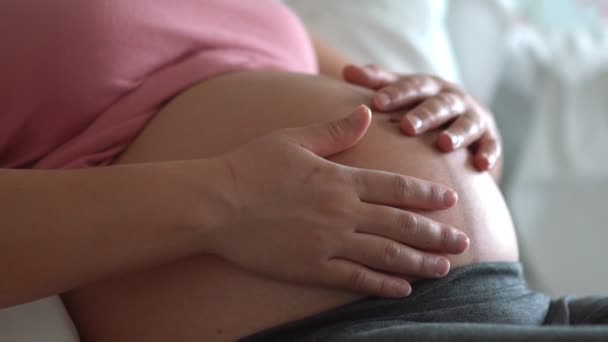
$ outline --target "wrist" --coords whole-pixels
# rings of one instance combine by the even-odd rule
[[[178,167],[182,168],[182,175],[177,180],[184,194],[185,218],[185,226],[192,230],[196,236],[198,253],[221,255],[220,247],[221,241],[218,235],[227,226],[231,224],[238,211],[237,197],[235,193],[235,185],[232,179],[230,170],[223,157],[181,162]]]

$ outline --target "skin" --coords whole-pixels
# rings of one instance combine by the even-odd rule
[[[223,231],[217,227],[235,227],[224,222],[235,198],[248,197],[245,193],[226,195],[226,181],[217,181],[228,176],[225,162],[212,158],[206,159],[107,167],[94,169],[41,171],[0,169],[0,209],[3,213],[3,238],[0,242],[0,269],[9,270],[17,263],[21,268],[0,284],[0,308],[8,307],[76,288],[96,280],[152,267],[201,254],[214,254],[230,258],[230,254],[212,244],[209,231]],[[421,227],[415,234],[396,234],[386,229],[398,225],[389,221],[377,236],[384,238],[382,245],[370,240],[367,249],[374,252],[366,259],[344,256],[352,263],[337,277],[335,270],[322,272],[314,263],[302,264],[299,269],[314,269],[306,273],[309,283],[354,290],[368,294],[391,297],[410,293],[409,283],[386,273],[372,271],[369,266],[378,265],[378,256],[386,252],[388,243],[404,243],[411,247],[408,259],[404,258],[388,269],[396,273],[422,276],[447,273],[449,265],[441,253],[460,253],[468,247],[468,237],[460,233],[458,238],[447,239],[459,232],[453,228],[418,216]],[[402,194],[402,204],[415,208],[443,209],[454,204],[457,196],[450,190],[435,184],[430,188],[427,182],[412,179],[407,182],[413,188]],[[326,146],[318,151],[311,151],[323,157],[330,145],[333,154],[353,146],[361,137],[366,129],[349,126],[348,132],[355,130],[359,135],[346,135],[345,141],[323,140],[323,135],[318,134],[300,142],[300,146]],[[352,177],[356,170],[325,162],[318,158],[315,162],[327,170],[327,177],[318,177],[324,188],[338,183],[337,178]],[[283,258],[279,255],[272,258],[272,264],[249,262],[247,266],[252,269],[266,269],[266,275],[289,281],[302,278],[302,274],[287,274],[274,271]],[[266,149],[288,146],[290,133],[279,132],[266,138]],[[369,173],[359,177],[373,188],[387,188],[370,185],[386,179],[401,178],[405,176],[384,174],[382,178]],[[384,195],[386,204],[395,204],[395,190],[391,189],[385,194],[376,194],[376,202]],[[311,187],[294,186],[282,192],[312,194]],[[428,197],[448,191],[449,204],[435,195],[435,204]],[[297,208],[310,203],[294,203],[289,198],[278,201]],[[302,170],[296,169],[282,176],[296,180]],[[332,122],[323,127],[333,133],[339,123]],[[267,241],[260,241],[258,248],[273,250]],[[264,151],[258,148],[242,155],[262,155]],[[438,258],[439,271],[429,261]],[[302,163],[311,167],[316,164],[303,158]],[[357,218],[350,225],[362,224],[363,218]],[[269,165],[280,165],[286,160],[276,160]],[[276,176],[265,180],[265,184],[278,180]],[[353,274],[366,281],[353,282]],[[302,248],[314,250],[313,246],[302,244]],[[261,180],[253,178],[251,184],[260,184]],[[326,255],[317,250],[316,259]],[[177,199],[169,206],[166,198]],[[278,207],[273,215],[280,217]],[[165,179],[161,184],[155,181],[160,178]],[[275,174],[271,170],[263,177]],[[330,67],[334,68],[339,64],[331,63]],[[341,202],[355,197],[345,197]],[[310,228],[316,224],[308,222]]]
[[[397,115],[396,119],[400,120],[402,133],[413,136],[439,128],[446,124],[450,124],[448,128],[442,131],[437,138],[437,146],[441,151],[450,152],[463,147],[473,147],[473,165],[480,171],[492,171],[497,180],[500,174],[500,168],[495,168],[501,156],[500,139],[498,130],[491,114],[471,96],[454,84],[432,75],[403,75],[387,72],[373,65],[363,67],[349,65],[343,69],[344,80],[369,88],[378,90],[373,99],[373,104],[376,109],[383,112],[389,112],[405,108],[409,109],[404,115]]]
[[[341,167],[322,158],[353,146],[365,133],[369,124],[369,110],[361,108],[349,118],[314,127],[277,133],[245,146],[230,156],[185,161],[161,162],[80,170],[44,171],[0,170],[0,210],[3,214],[0,269],[9,270],[16,264],[21,266],[0,284],[0,307],[6,307],[74,288],[95,280],[206,253],[219,255],[231,259],[243,258],[242,251],[231,248],[257,241],[253,246],[266,252],[267,260],[250,253],[246,267],[285,280],[309,279],[312,283],[356,289],[366,293],[387,296],[401,296],[410,292],[409,284],[393,276],[372,271],[364,266],[378,265],[378,257],[386,248],[376,240],[384,236],[383,243],[412,240],[410,245],[429,248],[441,252],[459,253],[466,249],[468,242],[466,237],[447,225],[410,237],[391,230],[395,215],[411,215],[404,211],[394,211],[392,215],[378,218],[383,227],[356,241],[357,245],[364,243],[371,252],[366,259],[351,252],[356,242],[340,244],[351,249],[340,252],[340,258],[352,262],[322,269],[336,251],[316,248],[313,238],[326,229],[328,219],[336,227],[347,230],[364,222],[364,217],[344,217],[341,222],[334,212],[311,205],[310,195],[318,201],[345,203],[344,207],[358,213],[369,205],[399,205],[443,210],[456,202],[455,192],[448,188],[399,175]],[[263,234],[288,243],[298,236],[303,255],[298,262],[281,258],[286,253],[267,239],[259,239]],[[238,192],[234,191],[232,172],[245,173],[252,155],[264,165],[286,165],[252,174],[239,182]],[[398,273],[420,272],[421,266],[404,258],[387,270]],[[321,187],[334,188],[332,192],[320,194],[301,182],[313,170],[317,170],[314,180]],[[259,220],[260,215],[266,216],[267,227],[254,225],[244,233],[232,229]],[[403,191],[392,189],[396,179],[411,186]],[[352,272],[365,275],[363,282],[351,283]],[[284,217],[295,210],[303,210],[308,213],[302,217]],[[260,196],[277,204],[272,206],[257,205]],[[299,233],[281,228],[302,226]],[[444,264],[439,271],[445,274],[450,266]],[[436,223],[420,219],[427,227]],[[447,240],[441,237],[455,235],[457,239]],[[262,193],[268,188],[275,189],[273,193]],[[280,271],[296,266],[295,271]],[[231,171],[226,169],[227,164],[234,165]],[[257,199],[246,204],[247,197]],[[288,165],[299,165],[286,171]],[[233,217],[239,217],[240,222],[233,222]],[[411,259],[417,255],[412,248]],[[289,154],[289,159],[279,158]],[[299,198],[290,194],[302,194]]]
[[[197,169],[190,163],[149,163],[145,165],[133,165],[128,168],[108,167],[94,170],[54,171],[0,170],[0,208],[4,214],[3,219],[2,268],[8,270],[15,263],[22,264],[21,270],[0,285],[0,307],[6,307],[71,289],[96,279],[164,263],[197,253],[205,253],[204,249],[191,241],[201,241],[200,233],[222,219],[215,217],[219,195],[208,185],[200,185],[194,188],[210,194],[208,199],[193,198],[191,193],[184,189],[184,179],[196,169],[199,175],[226,170],[208,161],[199,161],[206,166]],[[162,193],[171,198],[180,198],[186,202],[204,203],[198,210],[207,221],[193,223],[182,218],[189,217],[181,207],[172,211],[162,200],[152,201],[150,195],[141,200],[141,190],[133,185],[149,189],[157,173],[163,174],[168,181],[153,186],[156,193]],[[322,43],[317,43],[317,50],[322,71],[337,77],[342,74],[345,58]],[[352,66],[350,74],[346,68],[343,73],[348,81],[373,88],[384,71],[372,67],[379,75],[362,73]],[[409,237],[411,246],[429,249],[430,241],[437,245],[442,236],[437,229],[419,230],[416,237]],[[457,249],[445,243],[434,251],[457,253],[466,247],[466,236]],[[104,231],[105,241],[113,241],[110,248],[97,249],[99,230]],[[140,213],[151,211],[166,214],[153,223]],[[118,217],[112,213],[121,212],[122,202],[129,203],[131,215]],[[104,200],[91,202],[91,193]],[[389,295],[375,288],[372,294]],[[82,264],[73,264],[74,259],[82,260]],[[376,277],[376,284],[382,284],[381,278]],[[96,254],[82,252],[96,249]],[[75,213],[73,208],[84,209]],[[278,138],[276,144],[285,143]],[[406,269],[418,267],[410,264]],[[57,196],[63,200],[52,201]],[[36,215],[28,216],[33,211]]]
[[[167,203],[166,198],[180,198],[183,203],[205,202],[209,205],[199,215],[211,219],[224,210],[221,203],[215,200],[219,192],[208,186],[202,187],[181,169],[199,169],[201,177],[213,177],[222,171],[211,164],[186,162],[149,165],[142,167],[138,165],[65,171],[0,170],[0,210],[2,217],[0,248],[0,267],[4,279],[0,284],[0,309],[65,291],[103,277],[139,269],[199,253],[201,249],[201,231],[215,224],[210,220],[201,224],[201,229],[194,229],[189,206],[177,202]],[[199,198],[188,188],[199,189]],[[165,179],[160,185],[155,179]]]
[[[392,116],[395,121],[400,121],[402,133],[412,137],[448,125],[437,137],[436,143],[439,150],[445,152],[451,152],[457,149],[470,147],[473,153],[472,164],[480,171],[490,171],[496,180],[500,180],[502,151],[499,133],[491,113],[474,98],[456,85],[433,75],[412,74],[404,75],[387,71],[373,64],[363,66],[351,65],[349,59],[327,44],[312,31],[310,35],[316,52],[321,74],[337,79],[343,79],[347,82],[376,91],[372,103],[373,109],[385,113],[399,111]]]
[[[2,269],[8,270],[16,263],[23,265],[20,272],[1,284],[0,307],[5,307],[78,287],[97,280],[150,268],[203,254],[213,255],[273,279],[280,279],[280,288],[288,288],[286,281],[295,282],[309,291],[308,283],[349,289],[384,296],[397,296],[409,293],[409,283],[381,271],[429,277],[445,274],[448,270],[437,261],[437,253],[461,253],[468,244],[467,238],[447,239],[454,230],[448,223],[441,224],[411,212],[395,211],[395,190],[375,194],[371,200],[361,193],[361,184],[368,184],[367,189],[383,189],[382,183],[400,184],[393,179],[405,179],[395,174],[360,172],[366,174],[353,178],[354,169],[314,159],[322,170],[318,182],[326,187],[337,186],[345,192],[343,198],[331,197],[326,203],[351,203],[352,213],[357,213],[355,195],[361,200],[383,205],[395,215],[375,215],[378,220],[387,220],[380,231],[355,231],[365,237],[366,245],[352,239],[349,244],[335,236],[321,240],[325,249],[302,245],[302,252],[317,251],[302,260],[302,267],[295,267],[283,258],[286,253],[264,238],[254,245],[260,250],[275,251],[264,258],[242,258],[242,251],[227,246],[246,246],[252,236],[229,233],[244,223],[255,222],[256,213],[261,212],[250,206],[249,215],[236,222],[229,220],[238,206],[227,197],[245,198],[254,194],[239,192],[226,196],[224,186],[231,183],[226,171],[227,160],[235,158],[216,157],[189,161],[160,162],[77,171],[38,171],[0,170],[0,186],[5,238],[2,242]],[[289,130],[244,148],[237,160],[245,160],[252,154],[262,156],[289,142],[301,141],[292,145],[323,158],[327,149],[318,151],[312,146],[336,144],[331,150],[336,153],[352,146],[361,137],[329,142],[316,135]],[[411,179],[407,183],[397,205],[441,210],[455,203],[455,195],[448,195],[453,200],[439,201],[438,193],[448,193],[448,189]],[[325,302],[314,292],[310,302],[321,308],[354,298],[350,293],[345,297],[331,293]],[[267,177],[263,182],[275,182],[284,193],[305,193],[319,195],[309,187],[282,188],[281,178]],[[319,260],[330,261],[329,256],[342,259],[341,270],[317,267]],[[360,215],[353,215],[346,226],[376,227]],[[300,209],[305,202],[290,202],[292,195],[274,199]],[[336,212],[317,207],[320,217],[337,218]],[[473,261],[475,256],[449,259],[455,265]],[[279,271],[282,260],[285,268],[304,270],[299,273]],[[302,304],[299,315],[316,310]],[[286,175],[297,180],[299,167]],[[280,165],[287,160],[273,161],[269,156],[268,165]],[[309,167],[315,164],[303,157],[298,159]],[[335,132],[335,123],[324,126],[329,132]],[[265,217],[281,217],[285,209]],[[356,126],[350,130],[361,133],[366,130]],[[289,123],[284,122],[267,128],[279,128]],[[260,184],[261,179],[252,178],[250,184]],[[169,206],[166,198],[178,199]],[[253,224],[252,237],[260,226]],[[291,135],[309,137],[300,141]],[[291,242],[293,236],[288,234],[283,237]],[[394,234],[396,225],[403,234]],[[284,317],[298,317],[298,313],[292,313]],[[481,124],[478,118],[468,124]],[[83,209],[74,214],[74,207]],[[340,251],[335,241],[341,241]],[[98,248],[101,240],[105,248]],[[215,270],[211,264],[209,275]],[[269,317],[265,324],[273,324]]]
[[[360,298],[356,293],[312,286],[305,281],[286,282],[264,275],[264,270],[253,272],[245,271],[250,258],[270,256],[253,243],[235,243],[230,245],[242,258],[195,257],[168,265],[99,282],[68,293],[64,298],[82,336],[85,341],[127,341],[138,340],[161,341],[176,339],[181,341],[232,340],[283,323],[305,317]],[[120,159],[121,164],[206,157],[223,154],[254,138],[283,127],[296,127],[331,120],[362,103],[371,103],[374,92],[326,78],[282,73],[252,72],[222,76],[196,86],[177,98],[159,114]],[[390,115],[377,114],[363,139],[350,150],[330,156],[334,162],[351,167],[363,167],[411,175],[451,186],[460,194],[457,205],[445,211],[416,211],[428,218],[462,230],[470,239],[470,246],[464,253],[446,256],[452,267],[487,261],[515,261],[518,257],[514,231],[504,202],[491,176],[473,169],[468,150],[462,149],[445,155],[434,148],[436,133],[428,133],[416,138],[406,138],[400,132],[399,123],[392,122]],[[252,158],[236,173],[237,182],[254,174],[269,172],[278,167]],[[238,221],[227,241],[249,230],[269,225],[260,220],[252,222]],[[406,244],[388,248],[383,260],[389,264],[411,253]],[[320,205],[331,212],[342,207],[331,200]],[[372,227],[380,215],[361,210],[362,217],[369,217]],[[293,250],[298,256],[301,250],[292,241],[285,246],[285,254]],[[365,247],[352,250],[362,256],[371,254]],[[417,233],[425,229],[404,228],[403,232]],[[321,237],[321,246],[335,239]],[[354,214],[348,210],[340,210],[338,216]],[[354,284],[362,278],[353,277]],[[416,227],[410,223],[403,227]]]

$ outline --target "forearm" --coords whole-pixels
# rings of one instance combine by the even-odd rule
[[[2,215],[0,231],[0,278],[0,308],[65,291],[90,281],[110,275],[151,266],[200,253],[205,248],[202,237],[206,228],[211,228],[220,218],[219,201],[215,192],[192,183],[182,172],[179,163],[166,163],[65,171],[40,171],[0,170],[0,211]],[[215,164],[202,165],[197,175],[202,179],[213,178],[218,171]],[[205,212],[196,212],[200,208]]]

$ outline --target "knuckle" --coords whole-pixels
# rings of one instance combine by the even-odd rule
[[[417,256],[417,261],[418,267],[420,274],[426,274],[433,262],[431,256],[425,254],[421,254]]]
[[[446,107],[455,112],[459,113],[464,111],[465,109],[464,103],[460,97],[456,94],[448,92],[444,92],[444,93],[439,94],[440,100]]]
[[[450,131],[457,134],[468,133],[473,131],[477,125],[477,123],[475,119],[470,115],[469,114],[465,114],[460,117],[457,122],[454,126],[450,128]]]
[[[418,107],[418,112],[423,116],[430,117],[434,116],[437,112],[441,111],[443,107],[439,101],[435,98],[430,98],[432,99],[427,100],[422,104]]]
[[[416,192],[412,191],[412,192],[416,197],[417,201],[420,203],[429,204],[427,203],[432,202],[432,192],[433,187],[431,184],[427,183],[419,183],[416,188]]]
[[[396,196],[401,199],[411,195],[415,192],[414,188],[415,188],[414,182],[410,179],[404,176],[396,175],[393,181],[394,185],[393,185]]]
[[[433,97],[425,102],[425,103],[420,107],[425,109],[431,114],[437,113],[445,109],[446,109],[446,107],[443,103],[441,99],[437,97]]]
[[[316,168],[318,172],[314,174],[317,181],[315,184],[322,193],[328,195],[333,194],[339,194],[336,189],[342,190],[344,187],[351,186],[352,182],[352,175],[348,168],[338,164],[326,163]]]
[[[379,294],[383,294],[390,293],[391,288],[390,283],[386,278],[383,278],[379,280],[378,286],[378,290]]]
[[[318,212],[325,217],[333,219],[348,219],[351,215],[351,206],[349,202],[346,198],[341,198],[338,196],[334,196],[327,194],[321,199],[315,201],[317,208]]]
[[[429,100],[429,104],[428,108],[432,111],[433,115],[437,117],[438,120],[443,120],[452,116],[456,114],[460,114],[460,111],[456,109],[455,100],[448,94],[442,93],[433,98],[434,99]]]
[[[347,185],[355,191],[361,190],[359,191],[367,192],[374,188],[374,182],[370,175],[364,172],[354,172],[350,173],[349,178],[344,180],[347,181]]]
[[[334,240],[326,230],[315,230],[311,232],[311,238],[316,251],[318,251],[325,256],[330,254],[334,246],[333,245]]]
[[[335,175],[337,184],[339,185],[343,193],[342,198],[346,195],[353,200],[356,196],[356,200],[360,200],[357,194],[357,186],[362,184],[358,182],[367,182],[364,180],[360,180],[352,173],[347,170],[339,173],[340,174]]]
[[[378,292],[381,296],[382,295],[393,293],[395,292],[394,289],[393,283],[386,277],[382,277],[382,278],[378,280]]]
[[[300,172],[300,179],[303,184],[309,184],[313,185],[324,184],[328,184],[332,185],[335,183],[335,179],[331,177],[335,172],[333,165],[329,165],[324,163],[314,163],[306,167],[299,166]]]
[[[404,89],[407,89],[408,93],[415,94],[417,95],[426,93],[428,90],[427,86],[428,82],[424,76],[413,76],[405,81],[404,84],[407,87]]]
[[[404,212],[398,216],[398,226],[401,232],[404,236],[413,237],[417,236],[419,233],[419,225],[418,218],[413,213]]]
[[[452,239],[451,237],[453,236],[451,228],[443,226],[440,231],[440,248],[443,249],[448,249],[451,245]]]
[[[422,88],[425,93],[436,93],[440,91],[443,87],[443,80],[435,76],[423,74],[424,75],[419,75],[421,90]]]
[[[441,120],[445,117],[450,116],[451,112],[452,112],[450,108],[442,102],[442,100],[436,97],[427,100],[422,104],[415,110],[417,116],[425,119],[430,121]]]
[[[395,83],[391,86],[394,92],[398,93],[402,95],[410,95],[415,93],[415,86],[413,80],[413,76],[408,75],[402,77]]]
[[[436,96],[436,99],[438,103],[444,106],[451,107],[451,106],[454,102],[455,101],[451,93],[443,92]]]
[[[341,141],[343,136],[344,136],[344,129],[343,125],[339,122],[332,122],[327,126],[327,130],[331,140],[334,141]]]
[[[353,218],[357,211],[360,205],[359,197],[355,193],[351,186],[345,184],[340,176],[333,176],[337,178],[324,179],[322,182],[318,182],[314,185],[313,196],[311,197],[312,205],[318,213],[328,218],[338,219],[342,221],[347,221]]]
[[[392,242],[386,244],[383,250],[383,261],[386,266],[390,266],[395,265],[400,258],[401,254],[401,247],[396,243],[392,243]]]
[[[413,94],[417,92],[419,88],[416,82],[411,78],[404,78],[399,84],[400,91],[407,94]]]
[[[478,134],[484,129],[485,125],[483,121],[479,116],[473,115],[464,115],[462,118],[462,122],[464,127],[464,131],[468,133],[469,134]]]
[[[444,201],[445,191],[437,186],[429,186],[427,192],[428,196],[428,200],[432,203],[442,204],[446,201]]]
[[[454,101],[451,106],[452,110],[460,114],[465,112],[469,107],[467,105],[466,101],[457,95],[453,95],[453,101]]]
[[[317,182],[320,177],[322,177],[323,173],[323,167],[318,165],[313,166],[307,170],[303,171],[304,174],[301,176],[303,177],[302,182],[304,184],[313,184]]]
[[[387,95],[393,100],[398,98],[402,95],[403,91],[401,90],[402,86],[391,85],[386,87],[381,91],[383,92]]]
[[[328,164],[326,168],[323,169],[323,173],[326,178],[323,182],[330,182],[333,184],[337,184],[344,185],[350,180],[351,176],[347,169],[340,165]]]
[[[363,292],[364,291],[368,288],[369,277],[367,273],[364,269],[358,268],[353,270],[350,274],[350,283],[355,290]]]
[[[437,106],[434,103],[430,102],[425,102],[425,103],[416,108],[413,113],[416,117],[424,121],[429,121],[433,119],[437,110],[436,111]]]

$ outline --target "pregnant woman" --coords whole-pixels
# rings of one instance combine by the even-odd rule
[[[28,0],[2,2],[2,36],[10,47],[2,58],[4,114],[0,118],[0,160],[6,169],[80,169],[74,171],[2,170],[2,211],[5,216],[2,270],[20,265],[12,280],[2,285],[3,307],[60,292],[83,341],[199,341],[247,339],[256,340],[324,340],[440,337],[442,333],[469,340],[494,336],[517,338],[606,337],[606,330],[540,329],[538,324],[607,323],[606,299],[550,301],[545,295],[528,291],[522,278],[514,229],[500,193],[489,173],[478,172],[498,163],[499,147],[491,118],[465,93],[436,77],[399,76],[371,67],[349,67],[334,53],[311,41],[299,22],[281,3],[269,0],[86,1],[66,0],[42,3]],[[455,322],[507,324],[488,328],[445,324]],[[455,118],[445,132],[432,131]],[[528,326],[515,334],[508,324]],[[364,104],[377,110],[372,120]],[[334,77],[343,73],[349,84]],[[362,298],[364,294],[391,298]],[[474,154],[461,147],[474,146]]]

